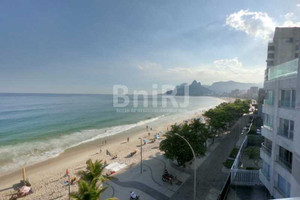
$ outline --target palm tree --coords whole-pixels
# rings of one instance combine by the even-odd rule
[[[80,180],[78,183],[78,192],[74,192],[70,194],[70,198],[73,200],[100,200],[100,198],[101,194],[109,187],[103,187],[101,184],[100,187],[97,183],[97,179],[95,179],[90,183],[88,183],[88,182],[84,180]],[[117,200],[117,198],[108,198],[110,199],[105,199],[108,200]]]
[[[70,198],[74,200],[100,200],[100,199],[101,194],[109,187],[103,187],[103,182],[114,179],[116,178],[109,176],[111,175],[104,175],[103,172],[105,168],[107,165],[102,163],[102,161],[97,160],[94,162],[90,159],[86,162],[87,166],[85,170],[78,172],[78,175],[80,175],[80,179],[78,183],[78,191],[70,194]],[[106,200],[117,200],[117,198],[110,198]]]
[[[107,164],[102,163],[102,160],[96,160],[94,163],[90,158],[86,163],[87,165],[86,170],[85,170],[78,172],[78,174],[81,178],[81,180],[85,180],[86,182],[91,183],[93,180],[98,179],[98,181],[103,182],[114,179],[115,178],[108,175],[104,175],[103,172]]]

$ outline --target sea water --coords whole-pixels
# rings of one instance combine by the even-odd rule
[[[67,149],[75,146],[84,143],[108,136],[118,134],[139,126],[145,126],[150,123],[159,119],[163,116],[171,116],[180,112],[189,112],[213,107],[224,101],[220,99],[212,97],[190,97],[188,106],[179,109],[169,102],[165,108],[162,102],[162,98],[147,97],[148,106],[144,107],[144,98],[139,99],[138,108],[134,107],[132,102],[124,108],[117,108],[113,106],[113,95],[91,95],[57,94],[0,94],[0,174],[9,171],[13,170],[21,166],[30,164],[45,160],[59,155]],[[184,97],[175,97],[177,102],[184,102]],[[157,101],[157,106],[151,102]],[[134,99],[131,96],[130,100]]]

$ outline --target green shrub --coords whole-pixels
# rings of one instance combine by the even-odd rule
[[[250,130],[248,134],[256,134],[256,126],[254,125],[252,125]]]
[[[260,148],[255,146],[248,146],[250,147],[246,147],[244,151],[247,155],[248,155],[249,159],[259,159],[260,157]]]
[[[234,162],[235,161],[231,159],[227,159],[223,164],[225,167],[230,169],[232,166]]]
[[[229,156],[231,158],[236,158],[236,157],[238,153],[239,149],[235,148],[231,151],[231,152]]]

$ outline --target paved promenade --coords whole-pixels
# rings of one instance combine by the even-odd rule
[[[156,156],[144,161],[143,164],[143,174],[140,173],[140,165],[130,167],[122,173],[122,172],[116,175],[118,180],[109,182],[110,187],[105,191],[101,198],[105,199],[114,196],[120,199],[129,199],[130,191],[134,191],[139,195],[141,200],[164,200],[171,199],[178,200],[193,199],[193,172],[192,168],[188,168],[184,169],[175,165],[174,163],[166,159],[159,152]],[[216,199],[223,186],[225,180],[228,175],[228,170],[225,170],[222,163],[226,160],[231,151],[238,139],[239,134],[246,123],[246,119],[240,119],[233,127],[231,131],[227,135],[223,135],[215,140],[215,143],[209,147],[206,156],[197,160],[197,199],[214,200]],[[161,179],[165,166],[169,172],[177,177],[178,181],[171,185],[162,181]]]
[[[246,118],[241,118],[232,128],[229,134],[218,141],[220,143],[217,147],[207,158],[204,162],[197,170],[197,199],[202,200],[215,200],[218,196],[222,189],[225,181],[229,173],[224,170],[223,163],[227,158],[237,142],[242,129],[247,123]],[[193,178],[192,175],[172,197],[171,199],[176,200],[189,199],[193,199]]]

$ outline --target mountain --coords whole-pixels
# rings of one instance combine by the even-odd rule
[[[226,81],[224,82],[216,82],[214,83],[210,86],[205,86],[206,88],[211,90],[218,94],[223,93],[229,93],[233,90],[237,90],[235,89],[242,90],[247,90],[251,87],[262,87],[262,84],[254,83],[244,83],[232,81]]]
[[[177,96],[184,96],[185,94],[185,88],[188,89],[189,93],[189,96],[205,96],[212,95],[215,93],[209,89],[202,86],[201,83],[195,80],[189,85],[186,83],[184,83],[180,85],[176,86],[177,87],[173,90],[171,90],[166,92],[167,95],[172,95],[173,93]]]

